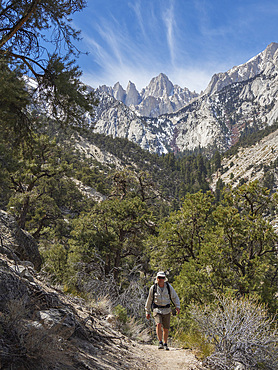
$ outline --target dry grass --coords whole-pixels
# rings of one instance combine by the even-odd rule
[[[42,321],[37,321],[30,317],[30,313],[26,306],[24,298],[16,300],[12,300],[7,303],[5,311],[1,314],[0,318],[2,331],[9,337],[9,342],[13,344],[9,346],[9,350],[6,354],[6,360],[9,361],[13,359],[12,361],[21,361],[27,368],[33,363],[49,366],[61,363],[65,365],[70,365],[71,361],[67,351],[65,340],[54,331],[45,327]]]
[[[206,358],[206,363],[214,369],[225,370],[229,370],[241,365],[245,369],[278,369],[278,334],[274,317],[270,317],[265,307],[257,302],[246,299],[237,299],[218,296],[218,306],[192,306],[192,314],[199,326],[200,330],[204,335],[207,342],[213,345],[215,349],[213,353]]]
[[[92,300],[91,303],[92,312],[97,313],[98,313],[105,316],[111,314],[112,310],[112,305],[111,301],[108,296],[102,296],[95,300]]]
[[[134,340],[144,343],[150,343],[152,339],[150,331],[150,328],[148,327],[143,323],[139,321],[134,318],[130,318],[124,326],[124,333],[129,337]]]

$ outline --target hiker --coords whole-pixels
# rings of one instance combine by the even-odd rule
[[[157,273],[156,279],[156,283],[151,286],[145,307],[146,313],[146,317],[149,321],[150,317],[151,308],[153,307],[153,314],[156,324],[156,331],[157,337],[159,341],[158,349],[162,349],[169,350],[167,343],[170,325],[170,321],[171,311],[170,302],[172,301],[175,306],[177,314],[181,313],[180,312],[180,302],[177,294],[173,287],[169,284],[163,271]],[[163,327],[163,333],[161,332]]]

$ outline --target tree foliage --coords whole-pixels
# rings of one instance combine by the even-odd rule
[[[224,200],[213,208],[209,195],[198,193],[187,197],[180,211],[175,212],[161,224],[158,236],[153,238],[151,252],[152,262],[154,267],[173,270],[176,282],[176,287],[179,292],[184,305],[188,305],[192,300],[196,302],[207,302],[213,299],[212,292],[231,292],[237,295],[254,295],[263,301],[268,303],[270,308],[274,309],[277,305],[275,296],[277,292],[277,236],[267,217],[276,205],[276,198],[270,196],[269,191],[261,186],[257,181],[236,189],[227,189]]]
[[[152,261],[156,269],[169,270],[175,275],[180,272],[183,265],[193,259],[193,260],[198,258],[207,230],[208,225],[210,221],[210,217],[212,206],[212,194],[209,192],[205,193],[199,192],[195,194],[187,194],[181,207],[180,210],[171,213],[170,216],[163,220],[159,226],[158,235],[149,240]]]
[[[81,271],[84,275],[82,279],[87,281],[90,276],[85,277],[88,272],[94,270],[99,278],[113,274],[115,280],[119,282],[137,264],[142,265],[144,258],[142,254],[144,246],[144,241],[149,234],[153,232],[152,214],[145,200],[138,196],[135,188],[126,192],[130,184],[126,183],[128,180],[123,173],[118,173],[116,177],[117,181],[115,185],[117,190],[117,194],[100,203],[95,205],[91,211],[82,215],[73,223],[72,237],[70,241],[69,260],[69,264],[74,271]],[[119,181],[121,177],[121,186],[120,190],[118,189]]]
[[[7,173],[7,179],[9,188],[11,193],[7,207],[10,212],[15,216],[21,228],[28,230],[34,237],[38,238],[48,233],[51,226],[51,235],[54,236],[57,227],[62,237],[61,223],[66,227],[65,216],[70,219],[79,213],[92,203],[88,200],[83,199],[82,195],[73,182],[70,177],[74,172],[71,165],[66,162],[63,148],[56,145],[55,139],[51,140],[45,135],[33,135],[32,145],[20,146],[19,150],[15,151],[13,165]]]
[[[91,110],[95,101],[93,96],[79,80],[81,73],[79,69],[75,64],[74,57],[79,53],[73,42],[79,39],[79,32],[72,27],[70,15],[85,8],[85,1],[81,0],[71,1],[34,0],[26,1],[18,0],[16,1],[1,1],[0,8],[0,57],[2,63],[8,63],[10,70],[20,69],[21,75],[26,74],[35,78],[37,84],[32,84],[33,94],[33,105],[35,100],[41,106],[46,103],[52,115],[65,124],[84,125],[84,113]],[[66,50],[66,55],[61,54],[61,49]]]
[[[78,39],[79,32],[76,32],[70,23],[70,15],[75,12],[80,11],[85,7],[86,3],[84,0],[74,0],[76,1],[63,0],[58,2],[51,0],[33,0],[27,1],[17,0],[13,1],[8,0],[1,1],[0,10],[1,33],[0,48],[5,48],[1,52],[2,56],[6,53],[16,58],[21,58],[24,63],[32,62],[43,70],[43,65],[36,61],[46,51],[41,40],[51,42],[57,49],[61,43],[65,44],[70,52],[74,51],[74,46],[71,39]],[[45,35],[46,31],[51,29],[54,32],[48,36]]]
[[[0,138],[1,142],[11,149],[15,145],[16,145],[25,138],[30,136],[32,128],[32,120],[30,114],[28,114],[27,107],[31,102],[31,96],[25,88],[25,83],[20,77],[21,75],[18,69],[11,71],[7,63],[0,58],[0,94],[1,98],[0,107]]]

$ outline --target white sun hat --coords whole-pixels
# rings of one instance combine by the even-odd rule
[[[166,278],[166,275],[164,271],[159,271],[157,274],[156,278],[157,276],[157,278],[160,277]]]

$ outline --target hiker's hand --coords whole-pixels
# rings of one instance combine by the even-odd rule
[[[146,314],[146,317],[149,321],[150,317],[150,314]]]
[[[176,308],[177,315],[179,315],[180,311],[180,308]]]

